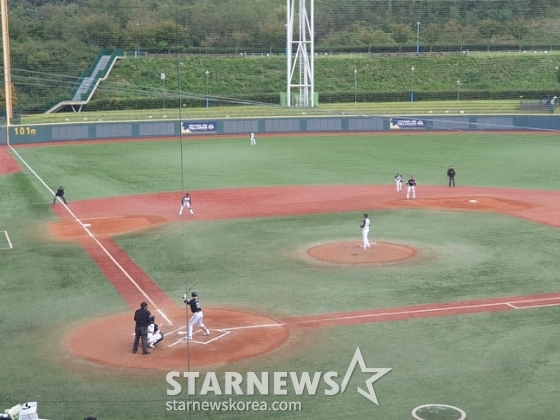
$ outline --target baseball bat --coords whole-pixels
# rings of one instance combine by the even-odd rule
[[[188,288],[185,294],[185,295],[189,293],[188,292],[192,290],[197,283],[198,281],[199,280],[195,280],[193,284]]]

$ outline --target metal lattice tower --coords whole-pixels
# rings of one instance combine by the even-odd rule
[[[287,80],[286,103],[289,106],[308,107],[315,107],[314,90],[314,0],[297,0],[298,4],[298,10],[295,6],[296,0],[287,0]],[[307,12],[307,4],[309,4],[310,12],[309,16]],[[292,93],[295,94],[292,100]]]

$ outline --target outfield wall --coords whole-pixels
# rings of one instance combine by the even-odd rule
[[[185,121],[181,124],[177,121],[141,121],[72,123],[56,124],[16,125],[10,127],[9,136],[11,145],[50,142],[59,142],[81,140],[133,139],[141,138],[178,137],[182,132],[184,136],[206,134],[231,135],[248,134],[252,132],[259,134],[290,133],[351,132],[373,132],[407,130],[560,130],[560,116],[549,115],[531,116],[490,116],[486,115],[470,116],[453,116],[387,117],[350,116],[330,117],[231,119],[220,119]],[[6,132],[5,127],[0,133],[0,144],[6,144]]]

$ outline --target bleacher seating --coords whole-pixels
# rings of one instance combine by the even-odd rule
[[[521,100],[519,109],[523,111],[537,112],[544,113],[553,113],[555,106],[555,99],[551,100],[544,99],[542,100]]]

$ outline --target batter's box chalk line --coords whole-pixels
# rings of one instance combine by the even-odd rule
[[[194,343],[203,345],[207,345],[224,337],[233,331],[228,330],[218,329],[211,329],[211,335],[207,336],[202,335],[202,331],[198,331],[193,334],[193,340],[187,340],[191,343]],[[168,345],[168,347],[171,347],[181,343],[186,343],[187,341],[186,336]],[[178,335],[187,335],[186,327],[182,327],[174,332]],[[201,339],[197,339],[196,335],[205,337]]]

